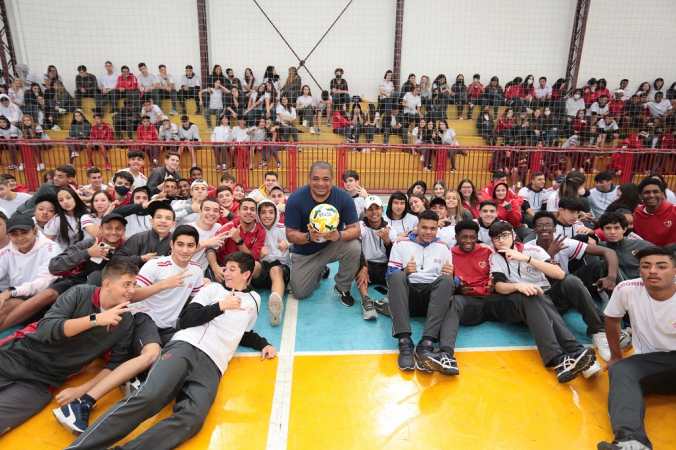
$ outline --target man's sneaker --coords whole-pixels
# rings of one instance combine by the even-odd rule
[[[18,165],[18,169],[19,171],[23,171],[24,170],[24,166],[22,162],[21,164]]]
[[[171,117],[172,116],[177,115],[177,113],[176,109],[172,109],[170,112]]]
[[[349,291],[343,292],[339,290],[338,290],[337,286],[334,286],[334,292],[340,296],[340,300],[343,305],[349,307],[353,306],[354,304],[354,299]]]
[[[329,126],[331,125],[330,119],[326,121],[326,125]]]
[[[597,447],[598,450],[649,450],[649,448],[640,442],[633,440],[627,441],[615,441],[611,443],[605,441],[598,444]]]
[[[376,320],[378,314],[374,307],[374,301],[370,297],[366,296],[361,302],[362,307],[363,311],[363,320]]]
[[[307,128],[308,124],[307,120],[303,120],[302,125],[302,126]]]
[[[90,162],[86,164],[85,167],[87,169],[93,168],[94,167],[93,163]]]
[[[309,132],[311,134],[315,134],[315,130],[314,127],[310,127]]]
[[[276,292],[272,292],[268,300],[268,304],[270,319],[270,324],[273,326],[277,326],[281,323],[282,313],[284,308],[283,304],[282,299]]]
[[[625,330],[621,330],[620,337],[620,343],[621,349],[622,351],[626,351],[630,349],[632,345],[632,342],[631,329],[629,328]]]
[[[71,154],[71,158],[74,158],[79,157],[79,153],[75,151],[72,151]]]
[[[134,377],[119,387],[121,392],[126,396],[124,397],[128,396],[138,390],[142,382],[138,377]]]
[[[62,129],[57,125],[53,125],[51,129],[55,131],[58,131]]]
[[[323,279],[327,279],[329,276],[331,271],[329,267],[329,266],[326,265],[322,271],[322,277]]]
[[[277,168],[280,169],[282,168],[282,163],[280,162],[277,163]]]
[[[418,359],[417,366],[418,368],[423,367],[428,371],[437,371],[444,375],[459,375],[459,370],[457,366],[457,360],[447,352],[440,352],[438,353],[430,353],[424,354]]]
[[[597,374],[599,374],[600,376],[601,367],[600,363],[596,360],[590,367],[582,372],[584,377],[585,378],[589,378]]]
[[[221,168],[221,166],[219,163],[216,167],[216,171],[219,172],[220,172]]]
[[[587,369],[595,362],[596,358],[593,349],[589,348],[582,348],[574,353],[564,354],[557,359],[558,364],[554,368],[557,378],[560,383],[565,383],[571,381],[577,377],[579,373]]]
[[[318,127],[316,131],[318,133],[316,134],[321,134],[321,128]]]
[[[90,402],[82,402],[79,400],[75,400],[67,405],[59,408],[53,409],[53,413],[57,421],[65,428],[74,435],[78,436],[84,432],[89,425],[89,415],[93,408],[93,404]]]
[[[399,349],[398,366],[400,370],[404,370],[408,371],[415,370],[414,348],[414,344],[411,340],[406,338],[399,339],[398,345]]]
[[[415,356],[417,360],[416,365],[416,369],[427,372],[431,372],[432,371],[422,365],[421,364],[421,360],[423,356],[429,354],[433,354],[434,350],[433,343],[427,340],[425,341],[421,340],[418,344],[415,349]]]
[[[37,166],[37,171],[41,171],[45,170],[45,164],[43,163],[38,163]]]
[[[383,315],[390,317],[391,315],[390,310],[389,301],[388,297],[386,297],[381,300],[374,301],[374,307],[377,312]]]
[[[110,162],[106,162],[105,165],[105,169],[109,169],[108,170],[112,169],[112,164]]]
[[[601,331],[592,335],[592,344],[596,347],[599,357],[606,362],[610,360],[611,354],[608,343],[605,331]]]

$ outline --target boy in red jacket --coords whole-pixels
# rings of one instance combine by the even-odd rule
[[[646,178],[638,186],[639,194],[643,203],[644,204],[637,207],[634,214],[634,232],[643,237],[652,243],[659,246],[666,246],[670,244],[676,243],[676,206],[664,200],[665,188],[661,181],[656,178]]]
[[[112,169],[112,166],[109,161],[107,153],[107,146],[105,142],[114,140],[113,131],[109,124],[103,122],[102,115],[97,113],[94,117],[95,121],[95,125],[91,128],[90,138],[92,142],[86,147],[86,150],[89,160],[85,167],[88,169],[94,167],[92,156],[94,146],[97,146],[104,157],[106,169]]]
[[[141,124],[137,128],[137,140],[142,143],[149,141],[158,141],[158,130],[150,122],[149,116],[143,116],[141,119]],[[136,149],[146,152],[151,162],[152,169],[157,168],[159,153],[159,146],[155,145],[141,145]]]

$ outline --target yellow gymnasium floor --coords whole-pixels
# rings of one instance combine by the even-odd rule
[[[613,440],[606,405],[608,383],[607,374],[589,380],[581,377],[567,384],[558,384],[552,370],[544,368],[525,326],[490,323],[471,328],[461,328],[458,340],[459,377],[449,377],[421,372],[400,372],[396,365],[396,341],[390,337],[391,321],[381,315],[375,323],[362,321],[360,307],[344,308],[333,292],[333,280],[324,280],[311,298],[300,302],[294,299],[287,300],[284,321],[278,328],[270,328],[265,301],[255,330],[265,336],[280,350],[279,358],[260,362],[259,356],[244,349],[233,359],[221,383],[219,394],[202,431],[180,449],[341,449],[594,449],[600,440]],[[75,438],[56,423],[50,410],[58,405],[53,401],[44,411],[0,439],[0,450],[63,448]],[[663,396],[653,396],[647,399],[647,430],[655,449],[672,449],[676,440],[676,398]],[[589,343],[579,314],[572,310],[564,318],[576,336],[584,343]],[[123,396],[118,390],[103,399],[92,414],[92,420]],[[139,427],[129,440],[171,413],[170,406]],[[102,366],[97,362],[84,373],[64,386],[80,383]],[[413,318],[414,339],[420,339],[422,320]],[[374,299],[382,297],[373,290]]]

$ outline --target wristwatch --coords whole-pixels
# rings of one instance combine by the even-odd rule
[[[90,314],[89,319],[92,326],[95,327],[97,326],[96,314]]]
[[[235,245],[239,246],[244,244],[244,243],[243,239],[241,239],[235,243],[237,244]]]
[[[311,242],[311,236],[309,231],[308,233],[306,233],[305,237],[307,242]]]
[[[17,296],[17,292],[15,288],[13,287],[9,287],[8,289],[10,293],[12,298],[16,297]]]

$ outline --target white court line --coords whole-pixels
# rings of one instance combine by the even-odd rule
[[[398,354],[398,350],[394,349],[389,350],[357,350],[335,351],[298,351],[293,354],[296,356],[329,356],[334,355],[338,356],[345,355],[365,355]],[[503,351],[514,351],[537,350],[537,346],[506,346],[504,347],[492,347],[458,348],[455,349],[455,353],[468,352],[480,352]],[[586,344],[585,347],[595,348],[590,344]]]
[[[298,301],[292,294],[288,294],[280,347],[278,354],[278,364],[268,434],[266,450],[286,450],[287,447],[292,383],[292,379],[298,308]]]

